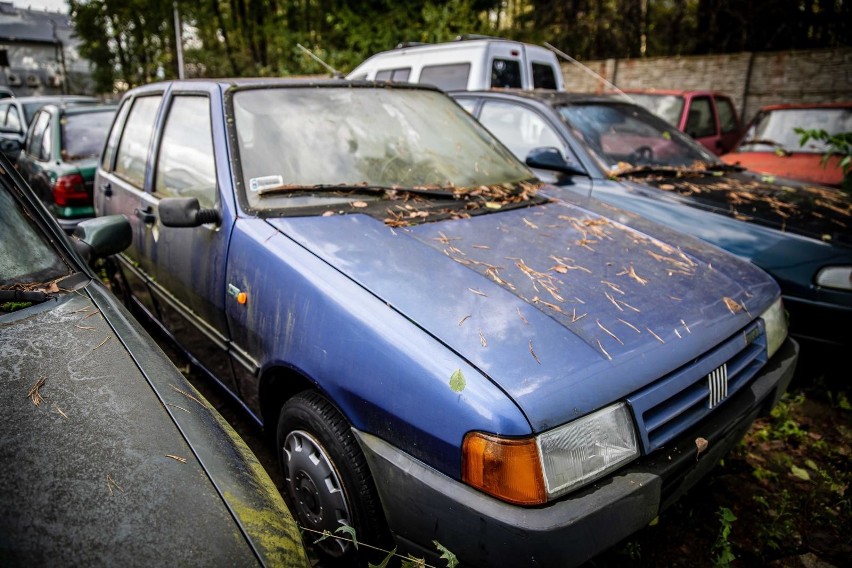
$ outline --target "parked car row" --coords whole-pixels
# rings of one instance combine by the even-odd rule
[[[541,90],[547,56],[513,43],[478,38],[453,43],[469,58],[458,67],[445,49],[409,45],[376,58],[362,71],[393,82],[227,79],[159,82],[129,90],[117,104],[46,105],[34,112],[14,171],[7,171],[10,209],[6,250],[0,249],[0,330],[6,374],[19,383],[39,374],[27,395],[36,408],[52,403],[51,439],[66,440],[67,402],[85,418],[73,431],[98,459],[63,466],[69,444],[61,444],[58,464],[35,463],[0,482],[4,506],[28,477],[38,477],[33,498],[9,505],[8,534],[14,534],[55,492],[54,464],[76,479],[103,467],[110,497],[134,485],[132,515],[119,506],[79,534],[23,534],[12,560],[37,548],[45,564],[56,560],[181,558],[198,548],[187,543],[220,539],[192,563],[305,565],[306,559],[296,525],[310,534],[322,566],[367,564],[386,556],[352,540],[440,563],[444,548],[466,565],[578,565],[646,525],[710,471],[758,417],[769,412],[794,376],[801,340],[850,346],[849,324],[825,329],[824,320],[852,323],[851,198],[836,189],[773,179],[724,162],[674,125],[623,99]],[[160,328],[203,373],[224,388],[269,435],[279,458],[287,507],[246,446],[183,378],[84,263],[101,257],[112,288],[129,311]],[[127,517],[126,522],[179,524],[170,540],[187,551],[147,550],[150,540],[132,539],[122,552],[104,550],[122,540],[108,519]],[[4,443],[17,457],[34,444],[35,426]],[[181,493],[160,511],[149,481],[168,475],[162,498]],[[107,321],[109,336],[91,347],[89,316]],[[63,339],[48,367],[27,349],[51,349],[57,335]],[[724,104],[715,99],[706,118],[724,129]],[[54,395],[47,390],[56,366],[71,375]],[[72,487],[68,510],[87,499],[91,486]],[[79,540],[89,557],[72,556],[58,545]],[[9,430],[40,415],[11,411]],[[423,84],[431,72],[451,81],[438,88]],[[141,427],[99,435],[106,427],[139,422]],[[119,480],[109,461],[135,470]],[[498,90],[469,90],[487,77]],[[108,407],[98,414],[78,399]]]

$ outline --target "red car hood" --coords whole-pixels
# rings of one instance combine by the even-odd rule
[[[729,164],[742,166],[749,170],[803,181],[810,183],[840,187],[843,179],[843,172],[839,165],[840,157],[836,155],[831,156],[824,167],[821,163],[822,155],[811,153],[795,153],[784,155],[780,155],[773,152],[732,152],[721,156],[721,160]]]

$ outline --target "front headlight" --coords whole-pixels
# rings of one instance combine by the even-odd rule
[[[838,267],[830,267],[821,269],[816,276],[816,283],[818,286],[848,291],[852,290],[852,267],[836,266]]]
[[[768,358],[771,358],[783,343],[787,336],[788,331],[786,314],[780,297],[776,302],[761,315],[761,318],[764,322],[767,341],[767,350]]]
[[[468,434],[463,444],[462,475],[463,481],[500,499],[514,503],[531,505],[545,503],[605,475],[639,455],[638,442],[629,409],[624,403],[618,403],[532,438],[511,439],[475,432]]]

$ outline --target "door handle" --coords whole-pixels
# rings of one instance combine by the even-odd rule
[[[111,197],[113,194],[112,188],[110,183],[108,182],[104,184],[103,184],[102,188],[104,196],[107,197]]]
[[[146,224],[153,224],[156,220],[156,216],[152,213],[153,210],[151,206],[149,206],[144,209],[138,208],[135,209],[135,215]]]

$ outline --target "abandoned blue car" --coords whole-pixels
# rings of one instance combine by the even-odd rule
[[[323,563],[365,561],[369,549],[350,539],[436,562],[446,548],[465,566],[561,566],[581,563],[646,525],[706,473],[781,396],[794,372],[799,345],[789,338],[779,288],[768,274],[720,249],[587,198],[553,197],[548,187],[446,95],[431,87],[338,81],[223,79],[156,83],[133,89],[123,97],[97,173],[94,202],[98,215],[122,213],[132,221],[133,245],[115,257],[108,275],[129,304],[163,328],[207,374],[226,387],[270,433],[280,458],[289,506],[311,538]]]

